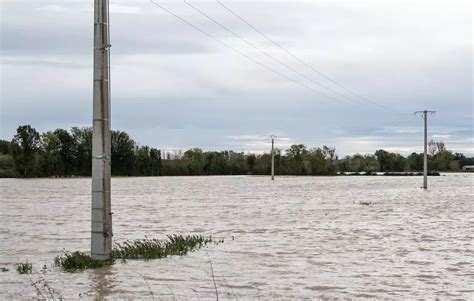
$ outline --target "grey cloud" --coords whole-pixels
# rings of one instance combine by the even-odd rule
[[[19,57],[10,57],[6,56],[2,58],[2,64],[7,65],[14,65],[37,66],[51,67],[64,68],[92,68],[92,64],[90,64],[83,62],[78,62],[65,60],[37,58]]]
[[[369,152],[385,146],[406,151],[417,150],[421,124],[417,118],[387,128],[384,123],[399,118],[390,111],[368,109],[370,105],[356,98],[357,106],[346,105],[324,97],[293,84],[229,50],[160,10],[148,1],[114,0],[112,18],[112,122],[114,129],[127,130],[139,143],[162,147],[205,146],[209,148],[243,148],[265,150],[265,145],[259,138],[273,132],[291,141],[302,142],[312,146],[326,144],[338,146],[338,153]],[[359,94],[407,114],[425,108],[439,111],[430,122],[430,136],[452,142],[459,149],[469,149],[469,137],[473,137],[472,70],[472,14],[466,12],[467,4],[418,4],[411,2],[384,4],[379,1],[370,3],[280,2],[238,2],[226,1],[226,3],[271,37],[305,60]],[[92,8],[83,1],[50,0],[46,1],[3,1],[1,37],[2,45],[1,138],[10,139],[18,123],[29,123],[41,130],[91,124]],[[213,2],[195,0],[196,5],[236,32],[294,68],[337,91],[341,90],[266,41]],[[259,60],[289,77],[311,84],[241,42],[193,11],[182,2],[164,1],[165,5],[241,51]],[[253,136],[258,138],[235,140],[228,137]]]

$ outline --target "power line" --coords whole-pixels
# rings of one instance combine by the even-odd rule
[[[153,4],[170,14],[189,26],[198,31],[222,45],[230,49],[241,56],[257,64],[263,68],[287,80],[304,88],[308,89],[317,94],[326,97],[342,102],[347,103],[347,102],[341,100],[330,96],[305,84],[293,79],[278,71],[268,66],[256,59],[242,52],[223,41],[206,31],[161,5],[154,0],[150,0]],[[261,50],[250,42],[218,22],[214,19],[190,4],[185,0],[184,1],[185,3],[202,14],[215,23],[219,26],[258,50],[264,53],[266,53],[265,51]],[[384,125],[399,122],[406,121],[404,120],[400,120],[406,117],[401,118],[384,124]],[[361,105],[358,103],[351,102],[348,104],[355,105]],[[288,67],[289,70],[295,70],[290,67],[283,63],[283,65]],[[273,58],[274,57],[267,53],[267,55]],[[295,73],[300,74],[298,71],[294,71]],[[364,107],[364,109],[372,109],[370,108]],[[278,62],[280,60],[274,59]]]
[[[150,0],[150,2],[181,21],[196,30],[224,46],[230,49],[241,56],[257,64],[263,68],[293,83],[309,90],[321,96],[331,98],[337,101],[342,102],[348,104],[357,105],[354,103],[348,102],[335,98],[331,97],[324,93],[312,87],[300,82],[295,80],[272,68],[259,61],[248,55],[238,50],[199,27],[197,26],[158,3],[154,0]]]
[[[322,77],[355,96],[362,100],[377,106],[388,111],[395,112],[398,114],[404,114],[386,106],[366,98],[359,95],[353,91],[334,80],[317,69],[312,65],[306,62],[278,43],[269,37],[263,32],[257,28],[238,14],[223,3],[219,0],[216,0],[218,4],[222,6],[225,9],[252,29],[274,45],[292,57],[300,63],[312,70],[314,72],[318,74]]]
[[[413,118],[412,114],[409,114],[409,116],[404,116],[388,122],[382,124],[385,126],[392,126],[398,124],[403,123]]]
[[[183,0],[186,5],[187,5],[197,12],[205,17],[209,20],[234,36],[239,39],[243,41],[248,45],[255,49],[269,58],[273,60],[287,69],[295,73],[316,85],[321,87],[337,95],[346,99],[353,104],[357,104],[353,100],[342,94],[320,83],[315,81],[311,78],[288,65],[254,44],[245,38],[239,35],[218,21],[187,1],[188,0]],[[325,95],[333,99],[334,99],[331,95]]]

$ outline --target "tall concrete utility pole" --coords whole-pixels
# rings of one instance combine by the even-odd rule
[[[92,157],[92,193],[91,238],[91,257],[96,260],[107,260],[111,258],[112,244],[112,223],[111,200],[111,142],[110,119],[110,54],[109,21],[109,0],[94,0],[94,49],[93,94],[93,134]]]
[[[271,135],[270,137],[272,145],[271,152],[271,180],[274,180],[275,171],[274,166],[274,142],[276,138],[276,136],[275,135]]]
[[[422,111],[417,111],[413,114],[416,114],[421,113],[423,118],[424,118],[424,150],[423,165],[424,163],[423,174],[424,177],[423,182],[423,189],[427,189],[428,166],[427,146],[428,142],[428,137],[427,124],[428,126],[427,118],[428,114],[434,114],[435,112],[436,111],[431,111],[426,110]]]

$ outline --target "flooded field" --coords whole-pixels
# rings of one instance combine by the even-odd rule
[[[425,297],[429,299],[472,298],[474,291],[474,174],[448,174],[429,178],[430,190],[421,190],[422,177],[279,177],[272,183],[268,177],[209,177],[113,178],[114,239],[118,241],[148,237],[162,238],[169,234],[203,234],[225,239],[223,244],[209,246],[183,257],[172,257],[158,260],[118,262],[110,267],[73,273],[62,272],[53,266],[54,257],[64,249],[89,251],[90,240],[90,179],[0,179],[0,266],[10,270],[0,273],[0,300],[30,299],[39,295],[32,283],[47,284],[56,296],[78,299],[106,298],[115,299],[214,299],[218,293],[220,299],[276,299],[325,297],[411,299]],[[33,262],[33,275],[19,275],[13,264],[26,260]]]

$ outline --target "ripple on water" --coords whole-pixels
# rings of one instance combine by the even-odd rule
[[[81,292],[84,299],[151,299],[151,293],[165,299],[215,299],[214,279],[223,299],[290,299],[327,298],[370,299],[473,298],[472,281],[474,277],[472,258],[474,238],[471,233],[474,217],[472,198],[473,175],[434,177],[429,192],[419,189],[420,177],[280,177],[271,184],[267,177],[113,178],[114,238],[119,241],[147,236],[162,238],[169,233],[215,235],[225,238],[225,244],[213,245],[184,257],[173,257],[163,260],[118,262],[111,268],[67,274],[53,268],[39,274],[42,264],[52,265],[54,258],[62,250],[88,250],[90,239],[90,179],[50,179],[25,181],[0,178],[0,262],[11,270],[0,274],[0,299],[32,299],[37,295],[29,279],[15,272],[13,264],[26,259],[33,261],[35,273],[29,276],[33,281],[43,277],[67,299],[77,299]],[[357,204],[361,200],[372,205],[364,206]],[[212,258],[213,273],[208,258]]]

